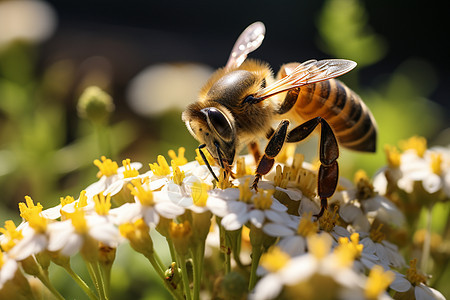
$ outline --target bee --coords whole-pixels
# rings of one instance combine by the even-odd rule
[[[191,134],[200,142],[199,150],[206,164],[216,180],[217,178],[207,161],[202,149],[206,149],[224,170],[230,171],[236,156],[244,145],[248,145],[251,150],[256,148],[254,143],[262,137],[269,139],[261,158],[256,149],[252,151],[258,160],[254,181],[252,187],[256,189],[261,178],[270,171],[284,143],[293,143],[300,142],[308,136],[320,125],[319,170],[317,193],[321,200],[321,210],[315,217],[321,217],[328,205],[327,199],[332,196],[336,189],[339,173],[337,160],[339,155],[338,143],[347,148],[367,152],[375,152],[376,146],[377,127],[371,112],[356,93],[335,78],[352,70],[356,65],[354,61],[342,59],[309,60],[302,63],[289,63],[282,65],[276,77],[273,78],[271,68],[267,63],[246,58],[248,54],[258,48],[264,39],[265,27],[263,23],[257,22],[247,27],[238,38],[233,48],[226,65],[212,74],[210,78],[200,91],[198,101],[189,105],[183,113],[182,118]],[[291,120],[300,125],[288,131]],[[278,127],[274,129],[271,124],[280,119]]]

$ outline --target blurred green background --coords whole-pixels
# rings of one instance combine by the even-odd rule
[[[116,2],[104,1],[0,1],[0,191],[0,221],[12,219],[19,223],[17,204],[28,194],[46,208],[59,203],[59,197],[70,195],[77,197],[79,191],[95,180],[96,169],[91,162],[104,154],[120,162],[124,157],[143,162],[145,172],[159,153],[167,156],[167,150],[185,146],[188,159],[193,159],[196,142],[185,129],[180,117],[183,107],[195,100],[197,92],[213,70],[224,65],[236,38],[247,25],[258,20],[265,22],[267,31],[264,44],[250,56],[270,62],[275,72],[282,63],[327,58],[347,58],[358,62],[358,67],[341,79],[358,92],[374,114],[380,128],[377,154],[362,154],[343,150],[340,159],[341,175],[352,179],[355,170],[363,168],[371,175],[385,163],[383,144],[394,144],[413,135],[424,135],[431,144],[448,145],[450,141],[449,120],[449,63],[443,29],[435,24],[444,10],[405,1],[324,0],[320,1],[226,1],[213,4],[207,1],[188,2],[176,1],[165,2],[139,1]],[[131,251],[121,250],[113,279],[114,298],[119,299],[130,293],[136,298],[159,299],[167,295],[143,279],[142,264],[129,261],[140,258],[126,257]],[[115,108],[107,123],[95,124],[77,115],[77,102],[84,89],[92,85],[97,85],[112,96]],[[313,138],[296,149],[312,159],[316,156],[317,140]],[[66,276],[61,276],[59,286],[79,298],[83,296],[79,290],[70,291]],[[136,266],[136,270],[125,269],[126,264]]]

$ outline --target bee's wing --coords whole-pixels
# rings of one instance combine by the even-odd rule
[[[258,91],[254,96],[255,98],[264,99],[279,93],[303,86],[309,84],[326,80],[337,77],[350,71],[357,65],[354,61],[342,59],[328,59],[324,60],[309,60],[299,65],[289,74],[283,78]]]
[[[245,60],[247,56],[247,54],[257,49],[261,44],[264,38],[265,32],[265,25],[261,22],[255,22],[247,27],[241,34],[237,40],[232,50],[227,63],[225,67],[226,69],[239,67]]]

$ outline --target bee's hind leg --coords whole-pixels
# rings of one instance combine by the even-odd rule
[[[273,167],[276,155],[278,155],[281,149],[285,142],[287,134],[287,129],[289,125],[289,120],[282,120],[275,132],[271,136],[269,141],[265,149],[265,153],[264,154],[259,161],[256,171],[255,179],[251,187],[257,190],[257,186],[259,181],[263,175],[267,174]]]
[[[298,142],[304,139],[315,129],[317,125],[321,124],[320,146],[319,155],[321,164],[318,177],[318,194],[321,200],[321,211],[315,216],[320,219],[328,205],[327,199],[332,196],[335,191],[337,186],[339,173],[337,159],[339,155],[339,151],[336,138],[329,124],[322,117],[317,117],[302,124],[290,131],[287,138],[287,142]]]

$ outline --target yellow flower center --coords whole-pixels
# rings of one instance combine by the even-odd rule
[[[110,159],[108,159],[104,156],[101,156],[101,161],[97,159],[92,162],[99,168],[99,172],[97,173],[97,177],[99,178],[103,176],[111,176],[117,174],[118,164]]]
[[[328,232],[331,232],[336,225],[337,222],[339,218],[339,214],[337,213],[338,209],[338,206],[335,206],[332,213],[328,211],[330,210],[325,210],[323,215],[319,220],[319,224],[321,229]]]
[[[95,210],[98,215],[108,215],[109,211],[111,207],[111,197],[109,193],[106,197],[101,193],[99,194],[94,196],[93,198],[95,205]]]
[[[372,184],[365,171],[364,170],[360,170],[355,173],[355,177],[354,181],[357,187],[357,193],[356,198],[359,200],[363,200],[368,199],[374,197],[376,193],[375,194],[374,188]]]
[[[312,214],[311,212],[307,213],[304,213],[302,217],[299,222],[299,224],[297,230],[297,234],[306,237],[316,234],[318,230],[318,223],[311,220]]]
[[[233,186],[229,178],[230,178],[230,174],[223,169],[221,169],[219,173],[219,180],[217,184],[217,187],[223,190],[229,188]]]
[[[236,162],[236,172],[235,177],[238,178],[248,175],[252,173],[251,169],[246,166],[244,157],[239,157]]]
[[[205,207],[207,202],[208,194],[208,188],[209,188],[207,184],[202,182],[194,182],[192,187],[191,190],[191,194],[193,201],[193,202],[196,206]]]
[[[67,196],[65,197],[60,197],[60,201],[61,207],[63,207],[68,204],[72,203],[76,200],[71,196]]]
[[[426,283],[426,276],[423,276],[425,275],[419,273],[416,267],[417,259],[414,259],[410,261],[410,267],[406,272],[406,277],[408,281],[415,286],[420,284],[421,283]]]
[[[442,169],[441,166],[443,161],[441,153],[431,153],[431,156],[430,154],[431,161],[430,166],[433,173],[439,175],[439,177],[442,173]]]
[[[244,183],[245,184],[240,184],[238,188],[240,189],[239,201],[246,203],[250,203],[251,199],[251,198],[253,194],[249,186],[250,180],[251,179],[246,179]]]
[[[185,177],[185,172],[180,170],[175,160],[172,160],[171,162],[173,173],[172,179],[176,185],[181,185]]]
[[[400,153],[396,147],[388,145],[385,145],[384,149],[387,160],[388,166],[391,168],[396,169],[400,167],[401,161],[401,157]]]
[[[274,195],[275,190],[259,190],[255,197],[253,199],[255,208],[257,209],[264,210],[269,209],[271,206],[273,201],[272,198],[273,193]]]
[[[280,187],[285,189],[286,188],[290,178],[291,174],[291,169],[288,167],[284,167],[283,171],[281,165],[277,165],[276,168],[276,174],[274,178],[274,182],[276,186]]]
[[[214,159],[209,152],[210,151],[203,151],[204,154],[208,162],[211,166],[213,166],[215,165],[215,161]],[[205,164],[201,155],[200,156],[200,151],[197,147],[195,150],[197,155],[196,155],[195,159],[200,165],[204,165]]]
[[[3,240],[0,246],[1,246],[2,250],[7,252],[8,251],[15,246],[17,242],[21,240],[23,238],[22,231],[17,229],[13,221],[8,219],[5,223],[4,228],[0,228],[0,233],[4,235],[5,238]],[[1,265],[0,268],[1,270]]]
[[[25,196],[26,204],[22,202],[19,204],[20,216],[26,220],[29,224],[36,232],[43,233],[45,232],[47,227],[48,221],[45,217],[41,216],[41,213],[43,208],[41,204],[37,202],[37,205],[34,205],[33,200],[29,196]]]
[[[353,263],[356,258],[360,257],[363,250],[363,245],[359,243],[359,233],[355,233],[351,235],[350,240],[346,237],[339,237],[339,245],[335,248],[334,252],[338,259],[339,265],[346,267],[350,267]]]
[[[305,196],[311,199],[312,199],[317,196],[316,195],[317,179],[317,174],[313,171],[302,168],[298,170],[295,180],[296,184],[296,185],[302,192]]]
[[[76,232],[80,234],[86,234],[88,231],[87,220],[86,222],[85,215],[84,210],[83,210],[79,208],[75,208],[75,211],[72,213],[66,213],[65,215],[70,219],[71,219],[72,224],[75,229]]]
[[[157,159],[157,163],[149,164],[150,168],[156,176],[164,176],[172,174],[169,166],[164,156],[160,155],[158,155]]]
[[[411,149],[415,150],[417,154],[419,157],[423,157],[425,152],[427,148],[427,142],[425,138],[417,136],[413,136],[407,140],[400,141],[399,144],[400,148],[404,151]]]
[[[153,242],[150,235],[150,229],[143,219],[139,219],[132,223],[124,223],[119,226],[119,230],[120,234],[129,240],[131,245],[136,251],[145,255],[153,255]]]
[[[289,158],[294,156],[296,148],[296,144],[285,144],[283,148],[282,148],[280,152],[276,157],[276,161],[280,163],[285,164]]]
[[[143,187],[141,181],[138,179],[134,179],[136,180],[132,180],[132,184],[128,184],[127,186],[130,190],[132,195],[136,197],[140,202],[143,206],[150,206],[154,205],[153,194],[151,190],[147,190]]]
[[[192,235],[192,231],[190,223],[187,220],[182,223],[176,224],[178,223],[172,222],[170,223],[169,230],[170,237],[173,239],[177,239],[188,238]]]
[[[180,147],[178,150],[178,155],[176,155],[174,150],[169,150],[168,153],[169,157],[179,166],[185,165],[188,161],[185,157],[184,155],[185,153],[185,149],[184,147]]]
[[[365,288],[364,292],[367,299],[377,299],[381,293],[385,292],[388,287],[393,281],[395,278],[395,274],[391,271],[384,271],[383,266],[375,265],[371,270],[368,277]]]
[[[131,163],[130,159],[126,159],[122,161],[122,164],[125,170],[124,169],[123,174],[124,178],[130,178],[137,177],[139,174],[139,172],[135,169],[131,167]]]
[[[4,255],[3,256],[3,251],[0,250],[0,270],[1,270],[5,262]]]
[[[87,206],[87,199],[86,192],[87,191],[83,190],[80,192],[80,196],[78,202],[75,206],[76,207],[81,208]]]
[[[290,256],[286,253],[282,251],[279,247],[275,246],[273,246],[265,253],[261,256],[260,261],[260,265],[270,272],[275,272],[283,268],[289,262],[290,258]]]
[[[383,226],[383,225],[381,222],[378,227],[376,229],[372,228],[370,232],[370,237],[373,242],[377,243],[381,243],[386,237],[384,233],[381,230]]]
[[[316,234],[308,237],[307,238],[307,243],[309,251],[312,255],[318,259],[322,259],[329,254],[332,244],[332,238],[327,234]]]

